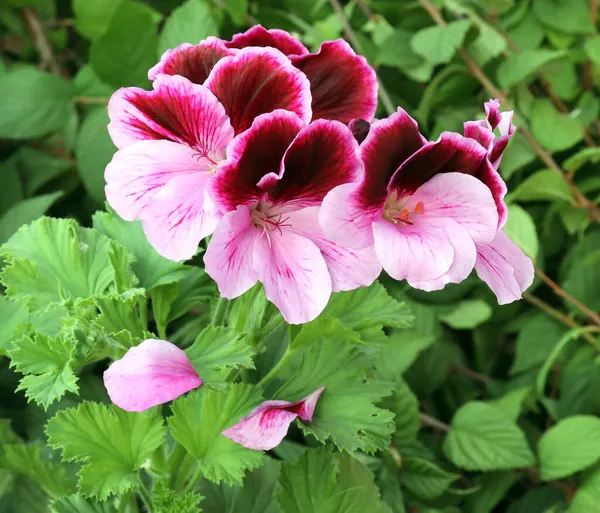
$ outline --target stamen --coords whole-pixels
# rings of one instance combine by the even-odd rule
[[[424,209],[423,204],[422,202],[418,202],[415,207],[414,211],[418,214],[423,215],[424,213]]]

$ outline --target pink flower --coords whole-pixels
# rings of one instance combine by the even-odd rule
[[[294,324],[312,321],[325,307],[332,291],[348,290],[373,283],[381,270],[372,247],[356,251],[346,250],[330,242],[323,233],[318,223],[319,209],[323,198],[333,187],[359,179],[363,170],[357,153],[358,146],[349,129],[340,122],[319,120],[307,125],[296,114],[279,110],[256,118],[250,129],[236,137],[227,150],[229,159],[220,165],[211,187],[213,201],[224,214],[212,238],[204,259],[207,273],[217,282],[221,295],[230,299],[240,296],[258,281],[263,283],[266,297],[280,309],[287,322]]]
[[[279,445],[287,433],[290,425],[297,417],[307,422],[311,422],[317,401],[326,387],[321,387],[300,401],[292,403],[286,401],[276,400],[265,401],[237,423],[222,432],[224,436],[245,447],[257,450],[269,450]]]
[[[184,76],[194,83],[202,84],[210,70],[220,58],[247,47],[269,47],[277,49],[289,57],[292,63],[309,78],[312,98],[312,119],[332,119],[347,123],[356,118],[372,119],[376,109],[378,84],[374,70],[370,67],[365,58],[356,54],[348,44],[342,39],[324,42],[317,53],[309,53],[302,43],[285,31],[277,29],[268,30],[257,24],[244,33],[235,35],[229,42],[210,37],[196,45],[184,44],[166,52],[157,65],[150,70],[149,75],[150,80],[154,80],[159,73]]]
[[[494,239],[498,223],[498,213],[495,198],[483,178],[501,180],[488,161],[486,149],[477,142],[458,134],[444,132],[436,142],[427,142],[418,131],[417,123],[401,108],[387,119],[374,122],[360,148],[365,170],[363,178],[356,183],[337,186],[325,198],[320,214],[321,225],[327,237],[343,246],[358,249],[374,245],[379,260],[386,271],[395,279],[406,279],[411,286],[424,290],[439,290],[449,283],[457,283],[465,279],[473,269],[476,259],[476,244],[486,244]]]
[[[110,119],[109,132],[118,150],[105,172],[107,200],[114,210],[127,221],[141,220],[148,240],[161,255],[174,261],[188,259],[194,255],[200,240],[214,231],[220,214],[206,193],[207,184],[212,180],[216,167],[225,157],[225,149],[235,135],[249,128],[256,116],[281,108],[293,112],[307,122],[311,117],[309,84],[305,76],[292,65],[287,57],[273,48],[249,48],[239,51],[228,50],[216,38],[209,38],[202,48],[207,51],[198,58],[206,64],[206,52],[213,56],[210,65],[194,70],[196,80],[204,79],[201,84],[194,83],[183,76],[156,73],[152,92],[136,88],[122,88],[113,95],[108,106]],[[176,51],[172,63],[178,64]]]
[[[110,398],[114,404],[127,411],[140,412],[152,407],[172,400],[187,392],[200,386],[202,381],[195,370],[185,352],[167,341],[152,339],[144,340],[139,346],[130,348],[122,358],[114,362],[104,373],[104,383]]]

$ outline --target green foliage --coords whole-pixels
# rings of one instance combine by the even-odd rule
[[[168,49],[173,48],[182,43],[195,43],[209,36],[218,36],[218,28],[216,23],[207,4],[201,0],[186,0],[184,3],[172,12],[162,31],[158,47],[159,55]]]

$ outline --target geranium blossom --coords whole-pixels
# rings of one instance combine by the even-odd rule
[[[312,119],[332,119],[347,123],[356,117],[372,121],[377,105],[377,95],[378,85],[375,73],[364,57],[357,55],[346,41],[342,39],[324,42],[316,53],[310,53],[302,43],[285,31],[277,29],[268,30],[257,24],[244,33],[235,35],[231,41],[223,41],[213,37],[208,38],[195,45],[186,43],[165,52],[157,65],[150,70],[149,75],[150,80],[154,80],[159,74],[181,75],[198,84],[203,84],[210,71],[218,60],[247,47],[269,47],[277,49],[289,57],[294,66],[303,72],[309,79],[312,99]]]
[[[364,177],[356,183],[337,186],[326,196],[321,210],[320,221],[326,237],[346,247],[358,249],[374,244],[377,255],[384,269],[395,279],[405,279],[414,287],[426,290],[437,290],[449,283],[457,283],[465,279],[473,269],[476,259],[476,244],[486,244],[494,239],[498,225],[498,210],[496,204],[503,199],[495,196],[487,183],[503,181],[489,162],[486,149],[477,142],[455,133],[444,132],[437,141],[429,142],[419,133],[417,123],[401,108],[387,119],[374,122],[360,148],[365,170]]]
[[[328,241],[320,228],[318,220],[320,204],[327,192],[338,185],[358,180],[363,172],[357,151],[358,146],[349,129],[338,121],[318,120],[307,125],[295,113],[279,110],[257,118],[250,129],[236,137],[228,148],[228,160],[220,165],[211,187],[213,201],[224,214],[212,238],[204,259],[207,273],[216,281],[222,296],[232,299],[244,293],[258,281],[263,283],[266,296],[280,309],[287,322],[296,324],[311,321],[324,309],[332,291],[347,290],[373,283],[381,269],[371,246],[356,251],[344,249]]]
[[[235,135],[249,128],[256,116],[281,108],[291,111],[305,121],[311,120],[311,99],[308,79],[280,52],[272,48],[247,48],[233,53],[213,38],[207,45],[216,56],[206,67],[206,59],[202,60],[203,85],[194,83],[184,76],[156,73],[152,92],[133,87],[119,89],[111,98],[108,108],[110,119],[109,132],[118,150],[105,172],[107,200],[119,215],[128,221],[141,220],[148,240],[161,255],[173,260],[183,260],[193,256],[201,239],[215,230],[220,214],[206,194],[206,187],[214,175],[216,167],[225,157],[225,149]]]
[[[269,450],[279,445],[287,433],[290,425],[296,418],[309,422],[312,420],[317,401],[326,387],[321,387],[301,400],[293,403],[280,400],[269,400],[264,402],[236,424],[223,431],[223,435],[237,443],[250,449],[261,450]]]
[[[172,400],[187,392],[200,386],[202,381],[195,370],[185,352],[173,344],[163,340],[147,339],[137,346],[130,348],[122,358],[114,362],[104,373],[104,383],[110,398],[114,404],[127,411],[140,412],[152,407]]]

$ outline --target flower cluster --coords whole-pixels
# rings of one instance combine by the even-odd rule
[[[372,284],[384,269],[393,279],[406,280],[413,287],[429,291],[462,281],[474,270],[491,287],[501,304],[517,300],[533,280],[533,264],[502,231],[508,214],[504,199],[506,187],[497,170],[504,150],[515,129],[511,112],[501,113],[498,100],[485,103],[485,120],[465,122],[463,134],[445,132],[434,142],[420,135],[416,121],[402,108],[385,119],[374,120],[378,85],[374,70],[342,40],[326,42],[313,54],[287,32],[256,26],[228,41],[210,37],[196,45],[185,44],[167,51],[149,73],[153,91],[125,87],[114,94],[109,104],[109,133],[119,150],[106,169],[106,196],[111,207],[126,221],[140,220],[148,240],[160,255],[176,261],[193,257],[201,240],[212,234],[204,259],[206,271],[216,282],[222,296],[233,300],[261,281],[267,298],[278,307],[289,324],[313,321],[324,309],[332,293]],[[105,381],[115,403],[134,412],[166,401],[202,384],[183,352],[165,341],[147,341],[109,369]],[[270,400],[223,434],[254,449],[270,446],[247,435],[277,425],[276,432],[258,438],[279,442],[294,417],[309,421],[321,388],[300,404]],[[136,391],[138,387],[156,391],[152,394]]]

